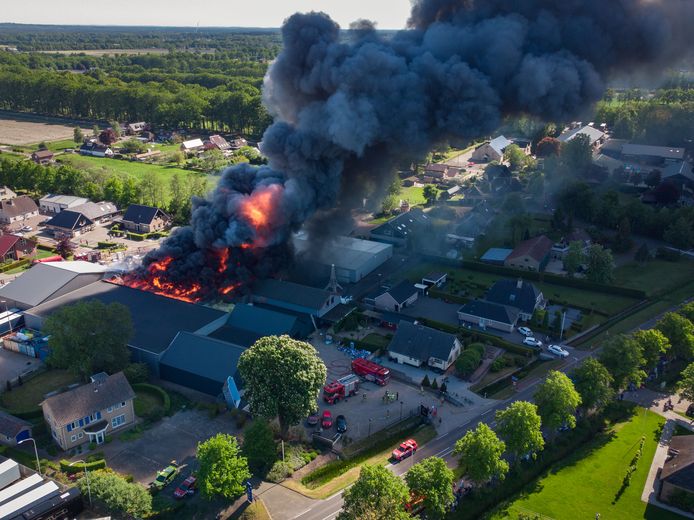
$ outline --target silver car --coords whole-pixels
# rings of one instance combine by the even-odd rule
[[[564,349],[559,345],[552,344],[547,347],[548,352],[562,358],[568,357],[569,356],[569,352],[568,351]]]

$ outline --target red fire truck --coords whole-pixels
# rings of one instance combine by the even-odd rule
[[[346,397],[353,396],[357,392],[360,380],[355,374],[350,374],[330,383],[325,385],[323,391],[323,399],[330,404],[334,404]]]
[[[379,386],[385,386],[388,382],[390,378],[390,372],[387,368],[365,359],[357,358],[352,361],[352,371],[356,374],[364,378],[368,381],[376,382]]]

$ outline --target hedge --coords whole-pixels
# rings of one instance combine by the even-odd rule
[[[455,295],[444,291],[429,289],[428,293],[430,297],[447,300],[453,303],[464,304],[470,302],[470,298],[458,295]]]
[[[26,258],[18,261],[13,262],[4,266],[0,267],[0,272],[3,273],[7,271],[28,265],[31,263],[31,260]]]
[[[60,460],[60,467],[61,471],[67,474],[72,474],[82,472],[86,470],[91,471],[102,469],[106,468],[106,462],[103,458],[92,462],[84,463],[75,463],[71,466],[71,462],[67,460]]]
[[[164,415],[170,414],[171,406],[171,402],[169,394],[162,388],[158,386],[146,383],[137,383],[132,385],[132,388],[136,391],[155,393],[161,398],[163,403]]]
[[[57,254],[57,250],[55,248],[48,246],[40,243],[36,245],[37,249],[47,251],[52,253]]]
[[[29,410],[19,411],[11,411],[10,413],[16,417],[27,420],[43,418],[43,413],[41,408],[37,407],[37,408]]]
[[[146,235],[132,232],[128,232],[127,234],[127,238],[132,240],[139,241],[143,241],[146,237]]]
[[[120,244],[112,242],[103,242],[99,241],[101,242],[97,242],[97,248],[100,249],[112,249],[120,247]]]

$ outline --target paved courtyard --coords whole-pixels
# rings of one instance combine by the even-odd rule
[[[43,363],[38,359],[30,357],[26,355],[6,350],[0,348],[0,381],[3,381],[2,389],[4,392],[5,386],[4,381],[14,381],[19,375],[23,376],[28,373],[38,369]]]

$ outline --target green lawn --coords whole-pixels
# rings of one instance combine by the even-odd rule
[[[57,151],[61,151],[67,148],[75,148],[79,146],[79,145],[75,143],[73,139],[65,139],[63,140],[52,141],[46,143],[48,149],[55,152]],[[32,146],[38,149],[38,143]]]
[[[615,283],[622,286],[645,290],[648,295],[663,293],[679,287],[684,283],[694,280],[694,262],[683,259],[678,262],[672,262],[656,259],[643,264],[631,263],[620,267],[614,270]]]
[[[45,394],[63,388],[72,383],[78,382],[78,378],[70,372],[66,370],[53,369],[39,374],[25,382],[21,387],[13,388],[13,391],[2,393],[2,405],[11,412],[29,411],[36,408],[44,399]]]
[[[418,187],[412,186],[410,187],[403,187],[399,196],[398,197],[404,200],[408,200],[409,204],[412,206],[425,204],[426,200],[423,195],[423,187]]]
[[[519,513],[527,513],[533,518],[537,515],[541,518],[559,520],[593,519],[598,512],[606,520],[632,520],[644,518],[654,520],[674,520],[682,517],[641,502],[641,496],[664,420],[660,415],[638,408],[638,413],[628,421],[614,426],[611,437],[603,437],[579,450],[575,454],[556,466],[532,485],[532,489],[522,494],[512,503],[494,515],[492,519],[516,519]],[[615,498],[631,460],[638,448],[642,435],[645,439],[643,453],[632,479],[631,484],[615,503]]]
[[[138,417],[145,418],[150,417],[161,409],[162,413],[164,404],[161,398],[157,393],[149,391],[145,389],[141,389],[136,392],[136,396],[134,400],[134,405],[135,413]]]

